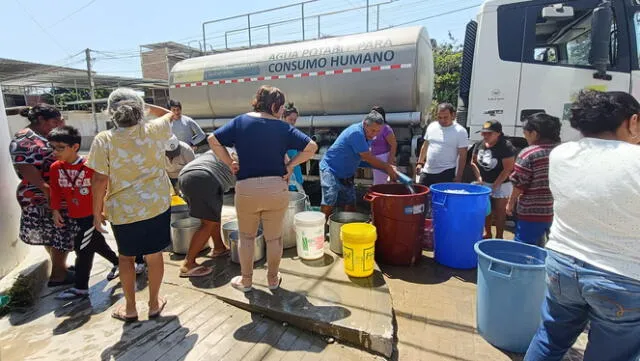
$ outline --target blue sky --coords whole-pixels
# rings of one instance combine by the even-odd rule
[[[89,48],[108,53],[96,53],[94,68],[98,73],[127,76],[140,76],[139,45],[167,41],[176,41],[198,47],[202,39],[201,22],[297,3],[292,0],[257,1],[253,0],[219,1],[191,0],[172,1],[166,0],[66,0],[49,1],[37,0],[2,0],[3,20],[0,24],[0,57],[81,68],[85,67],[83,49]],[[409,25],[425,25],[431,37],[441,41],[446,39],[449,31],[462,42],[465,24],[476,16],[478,7],[438,16],[440,14],[479,4],[481,0],[396,0],[388,4],[380,5],[380,28],[432,16],[433,18],[412,23]],[[321,34],[326,35],[337,35],[366,31],[365,10],[355,10],[344,14],[323,17],[321,21]],[[305,5],[305,17],[364,5],[366,0],[319,0]],[[246,19],[238,19],[207,27],[208,43],[218,47],[224,46],[224,31],[246,27]],[[265,24],[299,16],[301,10],[292,8],[275,12],[258,14],[251,19],[255,24]],[[274,27],[271,32],[272,39],[285,40],[301,39],[301,23],[293,23]],[[317,35],[317,21],[308,19],[304,30],[308,38]],[[246,44],[246,34],[229,35],[230,46]],[[253,36],[254,42],[266,39],[266,31],[255,31]],[[370,27],[374,30],[377,20],[376,12],[373,8],[370,12]],[[370,4],[383,3],[391,0],[370,0]]]

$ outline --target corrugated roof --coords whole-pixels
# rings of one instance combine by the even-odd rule
[[[39,87],[57,87],[72,88],[77,86],[79,88],[89,88],[89,82],[86,70],[73,68],[22,61],[10,59],[0,58],[0,85],[10,86]],[[149,79],[104,75],[93,73],[94,83],[97,88],[112,88],[123,86],[138,88],[168,88],[167,81],[159,79]]]

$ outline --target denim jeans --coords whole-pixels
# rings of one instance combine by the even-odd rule
[[[542,307],[542,322],[528,349],[524,361],[560,361],[589,322],[589,339],[583,361],[632,361],[640,360],[640,281],[635,280],[611,273],[592,266],[585,262],[549,250],[546,265],[547,292]]]

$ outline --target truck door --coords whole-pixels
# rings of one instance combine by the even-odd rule
[[[542,111],[561,118],[563,123],[562,140],[571,140],[577,138],[578,134],[568,123],[570,105],[579,91],[584,89],[629,91],[631,79],[630,66],[630,43],[625,11],[622,1],[614,1],[612,8],[614,13],[610,34],[609,64],[606,79],[594,78],[595,68],[590,65],[589,54],[591,47],[591,23],[594,10],[602,0],[567,1],[567,5],[548,3],[527,6],[526,11],[524,38],[522,53],[522,62],[516,120],[512,127],[508,128],[514,132],[513,136],[522,136],[523,120],[530,114]]]

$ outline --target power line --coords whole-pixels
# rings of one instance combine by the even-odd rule
[[[68,55],[69,55],[69,51],[57,41],[57,39],[48,32],[31,14],[24,5],[21,4],[19,0],[14,0],[15,2],[31,20],[34,23],[39,27],[41,31],[45,33],[52,41],[54,44],[58,46],[62,51]]]
[[[70,13],[61,19],[55,22],[47,27],[49,29],[54,27],[60,23],[70,18],[74,15],[78,13],[91,5],[98,0],[92,0],[87,3],[74,11]]]
[[[389,26],[389,28],[395,27],[402,26],[414,23],[419,22],[437,17],[451,14],[474,8],[479,6],[482,4],[475,4],[477,5],[469,6],[449,11],[429,16],[418,19],[413,20],[406,22]]]

